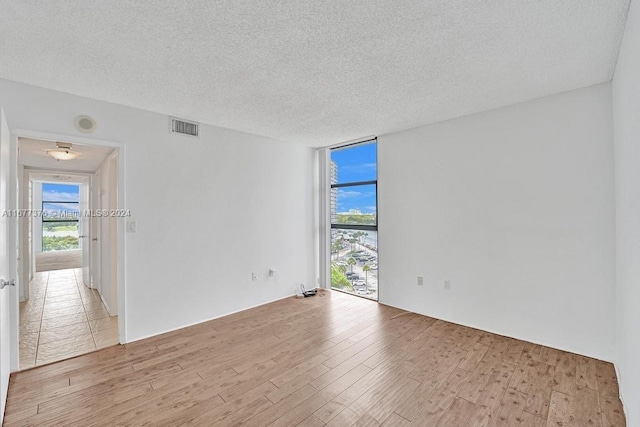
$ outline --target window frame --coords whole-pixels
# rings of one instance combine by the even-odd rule
[[[377,137],[339,146],[328,147],[327,165],[328,197],[328,222],[329,228],[328,233],[328,246],[331,247],[331,241],[334,230],[343,230],[374,231],[378,234],[379,221],[378,204],[378,176]],[[352,188],[367,185],[373,185],[375,189],[375,224],[371,225],[357,224],[334,223],[331,208],[331,191],[343,188]],[[376,144],[376,171],[374,180],[335,183],[331,183],[332,162],[331,153],[335,151],[368,144]],[[377,290],[375,299],[355,293],[349,292],[333,287],[331,281],[331,265],[332,263],[331,250],[329,249],[327,260],[328,276],[328,282],[329,288],[357,297],[373,301],[379,301],[380,297],[380,281],[377,282]],[[376,237],[376,253],[379,253],[378,240]],[[337,195],[336,197],[336,216],[337,214]]]
[[[360,146],[370,144],[376,144],[376,179],[374,180],[347,182],[332,184],[330,182],[329,192],[334,189],[348,187],[352,187],[368,185],[375,185],[375,198],[376,204],[375,221],[375,225],[349,224],[343,224],[333,223],[331,220],[331,214],[329,219],[330,229],[348,229],[374,231],[378,231],[379,218],[378,211],[378,171],[377,166],[378,162],[377,155],[377,139],[376,137],[359,142],[329,148],[329,167],[330,169],[331,157],[331,152],[357,146]]]
[[[375,224],[373,225],[356,224],[340,223],[334,223],[330,221],[331,229],[348,229],[361,230],[376,231],[377,233],[378,227],[378,189],[377,180],[369,181],[351,182],[347,183],[335,184],[331,184],[330,190],[341,188],[350,187],[356,187],[369,185],[373,185],[375,188],[376,212],[375,215]],[[336,203],[337,206],[337,200]]]
[[[45,231],[44,228],[47,223],[78,223],[78,232],[79,230],[79,216],[74,219],[50,219],[46,216],[42,214],[41,223],[41,233],[42,237],[41,242],[41,252],[51,252],[43,249],[45,244],[44,239],[44,235]],[[45,213],[45,204],[53,203],[58,204],[73,204],[78,205],[78,210],[80,207],[80,201],[65,201],[45,200],[43,199],[41,204],[42,210],[41,212]],[[80,249],[80,239],[78,239],[78,249]]]
[[[79,202],[65,201],[48,201],[50,200],[44,201],[43,199],[42,204],[42,212],[46,211],[45,210],[44,206],[46,203],[65,204],[74,204],[78,205],[78,210],[79,208]],[[47,217],[43,216],[42,220],[43,224],[45,222],[79,222],[79,219],[45,219],[49,217]]]

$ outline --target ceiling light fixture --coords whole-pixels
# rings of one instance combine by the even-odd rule
[[[58,161],[63,160],[72,160],[80,156],[80,153],[72,151],[72,143],[57,142],[56,145],[57,149],[47,150],[46,153]]]

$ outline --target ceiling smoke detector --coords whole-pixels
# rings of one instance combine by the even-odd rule
[[[77,130],[83,133],[90,133],[94,132],[97,125],[96,121],[92,117],[85,115],[81,115],[75,118],[74,124]]]
[[[72,144],[63,142],[56,142],[56,149],[48,150],[45,152],[52,157],[58,161],[63,160],[71,160],[75,159],[80,156],[80,153],[72,151]]]

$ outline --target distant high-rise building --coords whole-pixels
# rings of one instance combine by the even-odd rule
[[[330,195],[331,198],[330,203],[330,217],[331,223],[336,223],[337,219],[337,188],[331,188]],[[330,182],[331,185],[338,183],[338,167],[336,163],[331,159]]]

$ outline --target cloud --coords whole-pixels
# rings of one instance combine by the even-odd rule
[[[351,190],[346,190],[338,189],[338,193],[337,195],[339,199],[342,198],[354,198],[359,197],[364,193],[360,192]]]
[[[45,202],[43,205],[43,210],[47,211],[49,216],[52,216],[60,212],[66,212],[70,214],[75,213],[79,213],[79,205],[76,203],[53,203]]]
[[[79,197],[78,193],[74,193],[60,192],[53,190],[43,191],[42,201],[50,201],[65,202],[63,201],[77,202]]]
[[[373,197],[377,194],[376,193],[375,191],[363,191],[345,190],[339,189],[337,194],[338,198],[338,199],[357,198],[362,198]]]
[[[348,165],[340,167],[341,172],[342,171],[357,172],[369,172],[376,169],[377,165],[374,161],[373,163],[364,163],[356,165]]]

